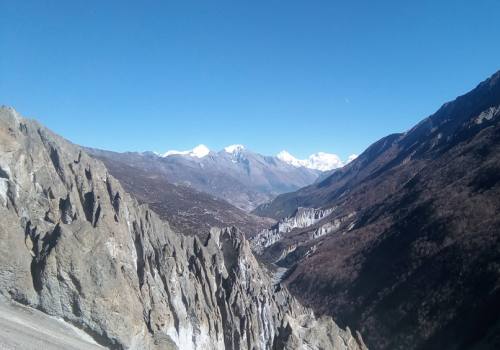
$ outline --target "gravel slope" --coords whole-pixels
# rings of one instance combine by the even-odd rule
[[[25,350],[38,350],[42,349],[49,350],[58,349],[79,350],[88,349],[90,350],[105,349],[93,342],[92,338],[82,331],[58,318],[51,317],[37,310],[20,305],[0,300],[0,350],[22,349]]]

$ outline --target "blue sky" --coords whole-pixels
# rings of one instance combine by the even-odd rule
[[[0,104],[12,105],[23,114],[36,119],[76,143],[118,151],[184,149],[203,143],[216,150],[233,143],[241,143],[258,152],[271,155],[285,148],[300,158],[317,151],[337,152],[343,159],[352,153],[359,153],[379,138],[393,132],[403,131],[434,111],[444,102],[466,92],[500,68],[500,27],[498,20],[500,0],[400,1],[259,1],[37,1],[0,1]]]

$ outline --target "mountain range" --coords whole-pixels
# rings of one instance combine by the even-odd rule
[[[169,183],[194,189],[222,199],[243,210],[250,211],[260,204],[270,201],[279,194],[293,191],[313,183],[327,170],[335,169],[343,164],[336,155],[321,152],[311,156],[308,160],[299,164],[297,159],[287,158],[283,160],[283,153],[277,156],[266,156],[247,150],[243,145],[232,145],[218,152],[211,151],[203,145],[199,145],[192,150],[186,151],[169,151],[162,155],[151,152],[135,152],[119,153],[95,149],[87,149],[87,151],[105,162],[121,163],[125,166],[144,171],[157,177],[162,177]]]
[[[356,158],[356,153],[349,156],[346,163],[343,162],[338,155],[324,152],[319,152],[312,154],[306,159],[298,159],[285,150],[283,150],[274,157],[288,164],[298,167],[304,167],[310,169],[322,171],[329,171],[341,167]],[[156,152],[154,153],[165,158],[173,155],[179,155],[198,158],[203,158],[213,153],[218,153],[216,152],[211,152],[207,146],[200,144],[192,149],[184,151],[170,150],[162,154]],[[246,149],[245,145],[237,144],[226,146],[221,152],[225,152],[229,154],[236,154],[244,152]]]
[[[321,153],[300,160],[283,151],[276,156],[263,156],[236,144],[215,153],[202,145],[187,151],[117,153],[74,145],[33,120],[22,118],[13,108],[0,107],[0,325],[0,344],[43,344],[42,348],[177,349],[227,349],[257,350],[334,349],[356,350],[499,349],[500,343],[500,70],[468,93],[448,103],[406,132],[388,135],[344,163],[334,155]],[[26,324],[36,327],[37,333],[22,328]],[[52,336],[40,336],[41,328]]]
[[[273,224],[275,220],[251,214],[232,205],[223,199],[182,184],[174,184],[168,181],[161,167],[156,164],[162,160],[155,157],[149,158],[136,154],[116,154],[90,149],[89,153],[104,163],[111,175],[118,179],[125,190],[131,194],[142,203],[148,204],[162,219],[167,220],[174,230],[188,234],[194,234],[205,238],[211,227],[224,227],[233,226],[239,229],[245,236],[250,237],[259,231]],[[151,165],[144,169],[144,159],[150,159]],[[135,156],[143,161],[134,161]]]

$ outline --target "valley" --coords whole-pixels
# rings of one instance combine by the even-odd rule
[[[0,322],[0,350],[500,350],[500,51],[499,0],[455,1],[95,1],[0,1]]]
[[[315,349],[489,349],[499,344],[498,329],[500,271],[496,260],[500,256],[499,223],[500,72],[495,74],[470,92],[449,103],[408,131],[384,137],[343,167],[324,172],[246,151],[241,146],[216,153],[177,152],[161,157],[151,153],[117,153],[75,146],[34,121],[23,119],[13,108],[1,107],[0,157],[2,229],[0,291],[7,303],[18,302],[59,318],[84,331],[96,345],[115,349],[197,349],[201,345],[213,349],[269,349],[299,349],[305,343]]]

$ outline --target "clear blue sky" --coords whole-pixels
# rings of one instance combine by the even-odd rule
[[[358,153],[382,136],[407,129],[448,100],[467,91],[500,68],[500,0],[382,1],[272,1],[188,1],[0,1],[0,103],[13,106],[25,115],[39,120],[75,143],[119,151],[186,149],[202,142],[214,150],[233,143],[241,143],[258,152],[271,155],[284,148],[300,158],[317,151],[335,152],[344,158],[351,153]]]

